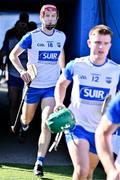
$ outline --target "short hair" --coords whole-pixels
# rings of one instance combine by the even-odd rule
[[[96,35],[94,34],[98,33],[102,35],[110,35],[112,39],[112,37],[113,33],[110,27],[109,27],[105,25],[101,24],[102,25],[98,25],[92,28],[89,32],[89,39],[91,35]]]
[[[51,10],[56,12],[58,17],[59,17],[59,13],[56,6],[55,5],[47,4],[48,5],[43,5],[40,11],[40,15],[43,16],[44,16],[45,12],[46,11],[50,11]]]

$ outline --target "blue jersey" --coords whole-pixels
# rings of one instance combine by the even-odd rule
[[[111,101],[108,105],[107,109],[106,110],[106,115],[110,121],[114,124],[120,125],[120,93],[119,91],[116,95]],[[113,152],[118,155],[116,162],[117,163],[119,162],[120,165],[120,128],[118,128],[115,134],[112,135],[112,144]]]
[[[71,102],[69,107],[73,112],[75,115],[76,120],[77,124],[83,126],[86,130],[91,132],[95,132],[101,118],[101,110],[102,104],[106,96],[106,95],[111,94],[113,98],[115,94],[117,89],[120,89],[120,69],[119,65],[118,65],[109,59],[106,59],[105,63],[102,65],[95,65],[91,63],[89,59],[90,59],[88,55],[87,57],[78,58],[68,63],[65,69],[64,74],[64,75],[66,79],[72,81],[73,79],[73,85],[71,95]]]
[[[65,41],[66,38],[64,33],[55,29],[52,35],[48,35],[43,32],[40,28],[37,29],[31,32],[24,36],[20,42],[19,41],[19,46],[24,49],[27,49],[28,53],[28,65],[31,64],[35,64],[35,65],[37,69],[37,77],[32,81],[31,86],[31,87],[40,88],[46,88],[55,86],[57,81],[60,74],[60,69],[58,60],[59,58],[59,56],[63,48]]]
[[[120,93],[119,91],[116,95],[111,101],[108,106],[106,110],[106,114],[109,120],[112,120],[110,121],[114,124],[120,124]]]

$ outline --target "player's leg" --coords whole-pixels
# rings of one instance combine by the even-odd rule
[[[76,127],[72,130],[67,131],[69,132],[65,132],[65,135],[68,148],[70,156],[72,160],[74,168],[73,176],[73,180],[87,180],[87,179],[89,172],[89,146],[90,148],[89,142],[87,138],[87,134],[86,130],[82,127],[78,125],[76,125]]]
[[[33,118],[37,107],[40,100],[40,92],[39,92],[40,90],[36,88],[29,87],[29,88],[26,95],[24,103],[22,109],[21,122],[25,125],[29,125]]]
[[[34,174],[37,175],[43,176],[43,170],[42,168],[45,156],[51,139],[51,133],[48,129],[47,124],[46,126],[46,122],[49,116],[53,111],[55,103],[54,98],[55,97],[46,97],[48,98],[44,98],[41,103],[42,115],[42,116],[41,133],[39,138],[38,145],[38,151],[37,158],[34,169]]]
[[[32,104],[27,104],[26,101],[23,105],[21,118],[20,122],[21,120],[21,126],[19,131],[19,135],[18,139],[20,143],[24,143],[25,140],[28,133],[28,131],[29,125],[33,118],[36,111],[36,110],[38,103]]]
[[[24,142],[25,138],[27,134],[27,131],[29,127],[29,125],[33,118],[35,114],[38,104],[40,100],[39,89],[33,88],[29,88],[27,92],[27,93],[24,104],[23,105],[22,110],[21,121],[20,119],[21,123],[21,127],[19,133],[19,140],[21,143]]]
[[[90,146],[90,148],[89,152],[90,150],[89,154],[90,166],[88,178],[90,180],[92,180],[93,175],[94,171],[98,164],[99,160],[98,156],[97,155],[95,141],[95,133],[88,132],[88,137],[87,135]]]
[[[36,110],[38,103],[31,104],[27,104],[29,103],[24,102],[22,110],[21,121],[24,125],[29,125],[33,118],[36,111]]]
[[[43,156],[47,155],[46,154],[46,152],[48,148],[49,143],[51,138],[51,134],[47,127],[46,122],[49,116],[53,111],[55,104],[54,98],[52,97],[48,97],[50,98],[46,98],[42,100],[41,104],[42,114],[41,118],[42,118],[41,130],[41,134],[39,140],[39,146],[40,148],[38,152],[38,155]]]
[[[93,175],[94,171],[96,168],[98,164],[99,160],[98,156],[95,154],[90,152],[89,154],[90,164],[90,168],[89,172],[88,179],[91,180],[93,179]]]
[[[88,173],[89,169],[89,144],[86,140],[82,139],[75,139],[75,140],[68,143],[68,148],[69,152],[74,168],[73,176],[72,179],[75,180],[87,180]]]

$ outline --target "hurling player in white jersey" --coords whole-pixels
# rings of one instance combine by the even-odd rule
[[[112,143],[111,138],[112,140],[112,135],[120,126],[120,92],[118,92],[116,96],[112,99],[107,108],[105,114],[104,114],[98,127],[97,128],[95,136],[96,138],[96,145],[98,156],[102,163],[104,168],[107,175],[107,180],[120,180],[120,151],[119,149],[119,153],[115,161],[114,162],[114,158],[112,150]],[[118,143],[120,143],[119,141]]]
[[[10,54],[10,59],[13,64],[20,74],[22,78],[26,84],[30,83],[31,79],[29,73],[23,67],[19,60],[19,56],[26,48],[28,52],[28,65],[33,64],[37,67],[37,75],[30,85],[28,89],[27,95],[25,101],[23,105],[21,119],[21,126],[19,134],[19,138],[22,142],[30,123],[34,116],[38,103],[41,102],[42,115],[41,116],[42,121],[41,126],[41,133],[39,138],[37,158],[34,169],[34,174],[37,175],[43,176],[43,163],[49,144],[51,138],[51,134],[46,125],[47,118],[53,110],[55,104],[54,95],[54,90],[55,86],[60,74],[60,69],[62,70],[64,68],[65,64],[64,50],[63,49],[66,37],[64,33],[55,29],[59,16],[57,8],[53,5],[48,4],[43,6],[40,11],[41,27],[37,28],[36,30],[32,31],[24,36],[18,44],[13,49]]]
[[[99,25],[92,28],[89,33],[89,38],[87,42],[90,49],[90,55],[85,57],[77,58],[71,61],[67,64],[56,85],[55,92],[55,97],[56,105],[54,110],[57,111],[60,107],[64,107],[64,104],[63,104],[67,88],[71,81],[73,81],[71,96],[71,102],[69,108],[75,116],[76,122],[76,126],[75,128],[65,132],[66,140],[69,152],[74,166],[73,179],[74,180],[92,179],[93,173],[99,161],[96,150],[95,143],[95,132],[101,118],[101,110],[102,104],[105,98],[109,93],[113,97],[115,94],[117,89],[120,89],[120,67],[115,63],[111,60],[107,58],[108,53],[111,46],[112,33],[109,27],[103,25]]]

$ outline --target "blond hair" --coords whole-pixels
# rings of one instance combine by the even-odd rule
[[[101,24],[102,25],[98,25],[92,28],[89,32],[89,39],[91,35],[96,35],[94,34],[98,33],[102,35],[110,35],[112,39],[112,37],[113,33],[111,29],[109,29],[111,28],[105,25]]]

